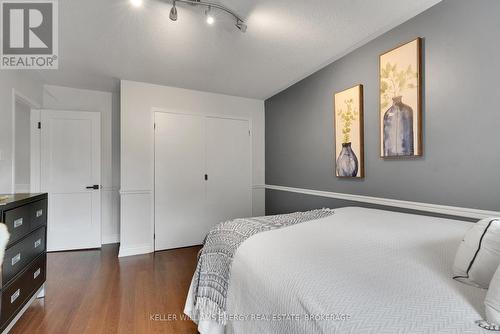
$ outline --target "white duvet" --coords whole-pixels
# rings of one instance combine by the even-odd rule
[[[200,323],[201,334],[232,333],[288,333],[488,333],[473,322],[483,318],[485,291],[452,280],[452,264],[459,244],[471,223],[384,211],[352,207],[335,210],[335,214],[329,217],[277,230],[257,234],[243,243],[237,251],[232,265],[226,311],[236,319],[229,321],[225,329],[206,321]]]

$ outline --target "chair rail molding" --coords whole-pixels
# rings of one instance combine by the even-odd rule
[[[262,187],[266,189],[280,191],[296,193],[322,197],[366,203],[406,209],[453,216],[476,219],[481,219],[495,216],[496,217],[500,217],[500,211],[492,211],[470,208],[443,205],[409,201],[386,198],[332,192],[308,189],[266,184],[261,186],[253,186],[256,187]]]
[[[154,192],[151,190],[119,190],[119,194],[122,195],[129,195],[146,194],[151,194]]]

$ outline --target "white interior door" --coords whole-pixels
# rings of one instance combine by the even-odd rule
[[[205,137],[204,118],[200,116],[157,112],[155,116],[155,250],[161,250],[196,245],[201,243],[207,230],[207,220],[205,216]]]
[[[48,228],[47,245],[48,251],[94,248],[101,247],[101,198],[100,187],[101,181],[100,168],[101,164],[100,139],[100,114],[92,112],[41,110],[41,143],[40,147],[41,165],[41,191],[49,193]]]
[[[208,181],[207,182],[207,215],[211,226],[226,220],[252,216],[252,173],[250,128],[248,120],[231,119],[211,117],[206,117],[206,124],[206,147]]]

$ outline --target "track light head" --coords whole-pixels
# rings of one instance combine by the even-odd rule
[[[178,15],[176,6],[176,2],[174,0],[173,5],[173,6],[170,12],[169,17],[172,21],[177,21]]]
[[[236,23],[236,28],[240,29],[241,32],[246,32],[247,30],[247,26],[243,21],[237,20]]]
[[[215,20],[216,19],[212,16],[211,11],[211,7],[209,6],[205,13],[206,17],[206,20],[207,24],[212,25],[214,24]]]
[[[143,1],[141,0],[130,0],[131,5],[138,8],[139,6],[140,8],[143,4]]]

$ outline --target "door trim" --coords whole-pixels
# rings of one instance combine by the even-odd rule
[[[248,121],[249,126],[250,156],[250,162],[252,174],[252,185],[254,182],[253,169],[253,123],[251,118],[247,117],[243,117],[227,116],[222,114],[212,113],[197,113],[189,111],[175,110],[156,107],[152,107],[150,114],[150,125],[152,129],[150,139],[152,143],[152,149],[150,155],[150,161],[152,161],[152,176],[151,183],[152,187],[151,194],[151,202],[150,211],[151,219],[150,223],[152,232],[151,237],[151,248],[155,253],[155,227],[156,229],[155,220],[155,172],[156,168],[155,153],[156,148],[155,129],[155,113],[164,113],[185,115],[198,116],[206,118],[218,118],[234,120]],[[252,193],[250,206],[253,212],[254,207],[253,198],[253,193]],[[249,190],[253,192],[253,188]]]
[[[16,125],[15,121],[16,117],[16,102],[19,101],[26,105],[28,105],[31,110],[40,108],[39,104],[19,91],[12,87],[11,98],[11,125],[12,129],[11,138],[11,166],[12,170],[11,177],[11,193],[15,193],[15,159],[16,139],[15,141],[16,133]],[[30,175],[31,173],[31,162],[30,163]],[[32,132],[30,128],[30,138]],[[29,159],[31,160],[31,155]],[[30,183],[31,185],[31,178]],[[31,150],[31,144],[30,147]]]

